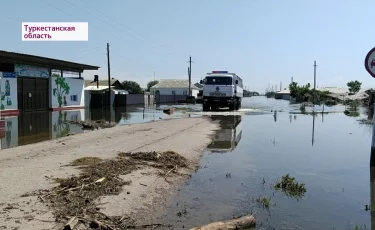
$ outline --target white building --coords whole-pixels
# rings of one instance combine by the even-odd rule
[[[157,84],[150,88],[150,92],[155,98],[156,103],[173,103],[186,100],[186,99],[189,94],[189,82],[188,80],[180,79],[161,79],[158,84]],[[199,92],[199,88],[197,87],[192,83],[191,86],[191,96],[193,96],[197,99]]]
[[[178,79],[161,79],[163,80],[159,80],[159,83],[150,88],[150,93],[154,95],[158,95],[156,94],[168,96],[172,95],[181,96],[188,96],[189,84],[188,80]],[[191,86],[192,96],[197,97],[199,90],[194,84],[191,84]]]

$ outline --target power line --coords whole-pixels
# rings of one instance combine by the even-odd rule
[[[122,37],[117,36],[112,33],[107,32],[91,24],[89,25],[100,31],[104,33],[106,33],[120,40],[120,41],[124,41],[124,40],[130,43],[132,43],[128,41],[130,40],[125,39]],[[82,20],[75,16],[59,8],[51,4],[46,0],[40,0],[46,3],[50,6],[72,17],[78,20]],[[87,12],[83,9],[79,7],[78,7],[70,2],[65,0],[65,1],[79,9],[80,9],[85,12],[92,16],[93,16],[93,15]],[[112,27],[117,28],[113,26],[104,21],[104,22]],[[149,51],[151,51],[150,50],[144,47],[141,47]],[[97,18],[96,17],[96,16],[93,17]]]
[[[56,7],[48,2],[47,0],[40,0],[43,1],[52,7],[72,17],[76,19],[80,20],[82,20],[73,15],[57,7]],[[100,31],[104,33],[108,33],[106,32],[99,28],[95,26],[90,24],[91,26]],[[114,37],[119,38],[117,39],[123,40],[123,38],[120,38],[115,35],[114,35],[110,33],[108,34],[112,35]]]
[[[106,22],[107,21],[102,20],[95,15],[94,15],[82,8],[78,6],[67,0],[63,0],[66,2],[70,4],[78,9],[79,9],[93,17],[102,22],[116,29],[118,28],[116,27],[111,24]],[[159,52],[163,53],[162,51],[158,50]],[[148,50],[147,47],[146,50]]]
[[[40,0],[44,2],[53,8],[58,10],[72,17],[73,18],[78,20],[80,21],[82,20],[73,15],[55,6],[51,4],[46,0]],[[99,31],[104,32],[102,33],[106,33],[114,37],[115,38],[119,39],[121,41],[126,40],[112,33],[107,32],[97,27],[92,24],[89,25],[91,26]],[[130,60],[136,61],[134,59],[130,59],[129,57],[129,61]],[[149,49],[145,49],[148,50],[149,52]],[[104,52],[103,55],[105,55]],[[113,52],[112,50],[111,52]]]
[[[150,43],[156,43],[147,39],[125,27],[122,23],[120,23],[112,18],[112,19],[102,12],[92,7],[92,5],[86,3],[89,3],[83,0],[79,0],[82,2],[86,4],[91,8],[97,12],[101,14],[108,19],[109,19],[116,23],[131,33],[135,34],[136,36],[129,34],[131,36],[136,39],[140,39],[139,38],[149,43],[156,49],[159,49],[154,45]],[[167,48],[159,44],[156,44],[159,46],[163,48]],[[167,53],[170,55],[172,55],[168,53],[169,52],[165,52]]]

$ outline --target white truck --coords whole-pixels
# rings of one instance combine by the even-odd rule
[[[203,100],[202,98],[203,106],[203,111],[215,110],[219,108],[229,107],[229,110],[237,110],[241,108],[241,103],[243,96],[243,83],[241,78],[237,74],[226,71],[212,71],[212,73],[207,73],[204,79],[199,82],[203,85]]]
[[[240,114],[235,116],[211,116],[211,120],[218,120],[220,125],[221,129],[217,131],[213,137],[213,141],[207,146],[207,150],[211,152],[232,152],[236,148],[240,141],[242,136],[242,127],[241,123],[242,117]]]

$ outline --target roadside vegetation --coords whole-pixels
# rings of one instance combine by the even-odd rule
[[[259,93],[254,91],[250,91],[244,90],[243,93],[244,93],[244,97],[259,96]]]
[[[349,102],[349,104],[347,106],[346,110],[344,112],[345,115],[352,117],[356,117],[360,116],[359,108],[360,104],[361,103],[357,100],[356,100]]]
[[[359,92],[361,88],[362,84],[362,83],[356,80],[355,81],[351,81],[347,83],[347,85],[349,88],[350,95],[351,94],[355,94]]]
[[[274,98],[276,93],[274,92],[268,92],[264,95],[268,98]]]
[[[311,89],[309,88],[311,87],[309,83],[305,85],[300,85],[299,86],[297,82],[293,82],[289,84],[290,96],[294,98],[297,103],[310,102],[314,104],[321,104],[323,103],[328,106],[337,104],[337,101],[334,100],[329,97],[328,98],[329,92],[330,91],[322,91]],[[314,97],[314,93],[315,95],[315,100]]]

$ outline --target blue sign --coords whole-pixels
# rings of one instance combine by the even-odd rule
[[[3,72],[3,78],[16,78],[16,73],[14,72]]]
[[[15,71],[17,75],[17,76],[34,77],[45,78],[49,78],[49,70],[48,68],[38,67],[26,65],[15,64]]]

